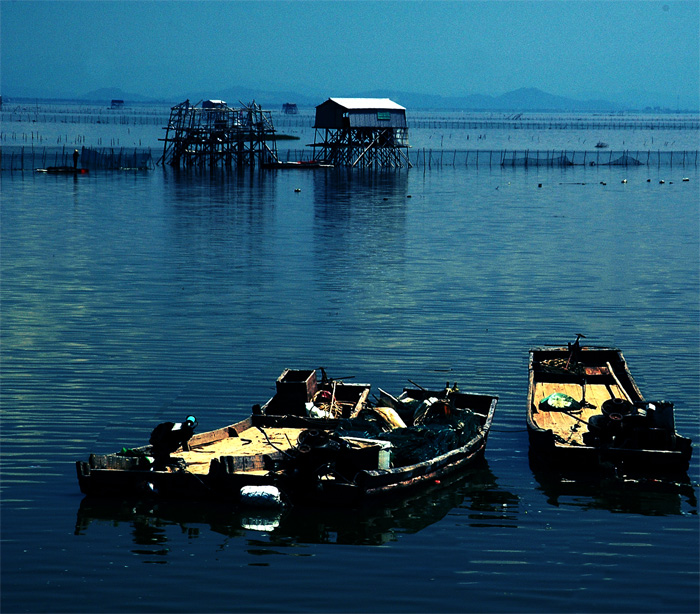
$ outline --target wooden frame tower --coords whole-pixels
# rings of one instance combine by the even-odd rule
[[[179,167],[211,166],[261,166],[278,160],[274,125],[269,111],[264,111],[254,101],[249,105],[238,108],[229,107],[223,100],[206,100],[193,106],[187,101],[172,107],[166,131],[163,154],[158,163]]]

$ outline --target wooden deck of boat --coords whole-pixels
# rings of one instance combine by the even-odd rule
[[[265,454],[271,454],[280,450],[287,451],[296,445],[299,435],[305,429],[299,428],[265,428],[264,433],[256,427],[252,427],[240,433],[238,437],[231,437],[200,445],[187,452],[179,451],[170,455],[175,458],[182,458],[187,463],[189,472],[197,474],[207,474],[212,459],[222,456],[231,456],[240,458],[259,456]]]
[[[587,430],[586,425],[570,415],[562,411],[552,410],[539,410],[533,413],[533,422],[542,429],[549,430],[558,435],[568,442],[583,445],[583,435]],[[581,420],[588,421],[593,415],[601,413],[602,404],[612,398],[626,398],[625,392],[616,384],[587,384],[585,388],[585,401],[595,407],[585,407],[579,412],[572,412]],[[556,392],[567,394],[578,401],[582,400],[583,390],[581,385],[572,383],[536,382],[533,401],[538,408],[541,400]]]

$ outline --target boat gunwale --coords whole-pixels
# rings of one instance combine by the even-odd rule
[[[486,394],[480,394],[464,393],[460,391],[460,394],[464,394],[468,396],[478,396],[491,399],[488,411],[483,425],[479,427],[479,432],[467,442],[458,448],[448,451],[440,455],[424,461],[410,465],[404,465],[388,469],[364,470],[360,473],[373,477],[392,475],[396,476],[402,473],[410,473],[434,465],[444,465],[446,461],[453,457],[464,453],[477,445],[480,441],[484,441],[484,448],[492,424],[498,400],[498,396]],[[428,392],[438,392],[436,391],[425,391]]]

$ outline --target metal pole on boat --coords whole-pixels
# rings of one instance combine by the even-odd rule
[[[423,391],[427,391],[428,390],[410,379],[408,379],[409,382],[418,388]]]
[[[577,416],[567,411],[562,409],[561,411],[567,415],[581,422],[590,428],[590,426],[588,422]]]
[[[566,370],[568,370],[571,362],[575,354],[577,354],[580,348],[580,339],[585,337],[585,335],[577,334],[576,339],[574,343],[569,345],[570,352],[569,357],[566,364]]]

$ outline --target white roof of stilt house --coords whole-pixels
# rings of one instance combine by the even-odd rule
[[[330,129],[363,128],[407,128],[406,109],[400,105],[387,98],[330,98],[323,103],[317,106],[314,127]]]
[[[328,99],[348,109],[371,109],[404,110],[406,109],[398,104],[387,98],[341,98],[333,97]]]

